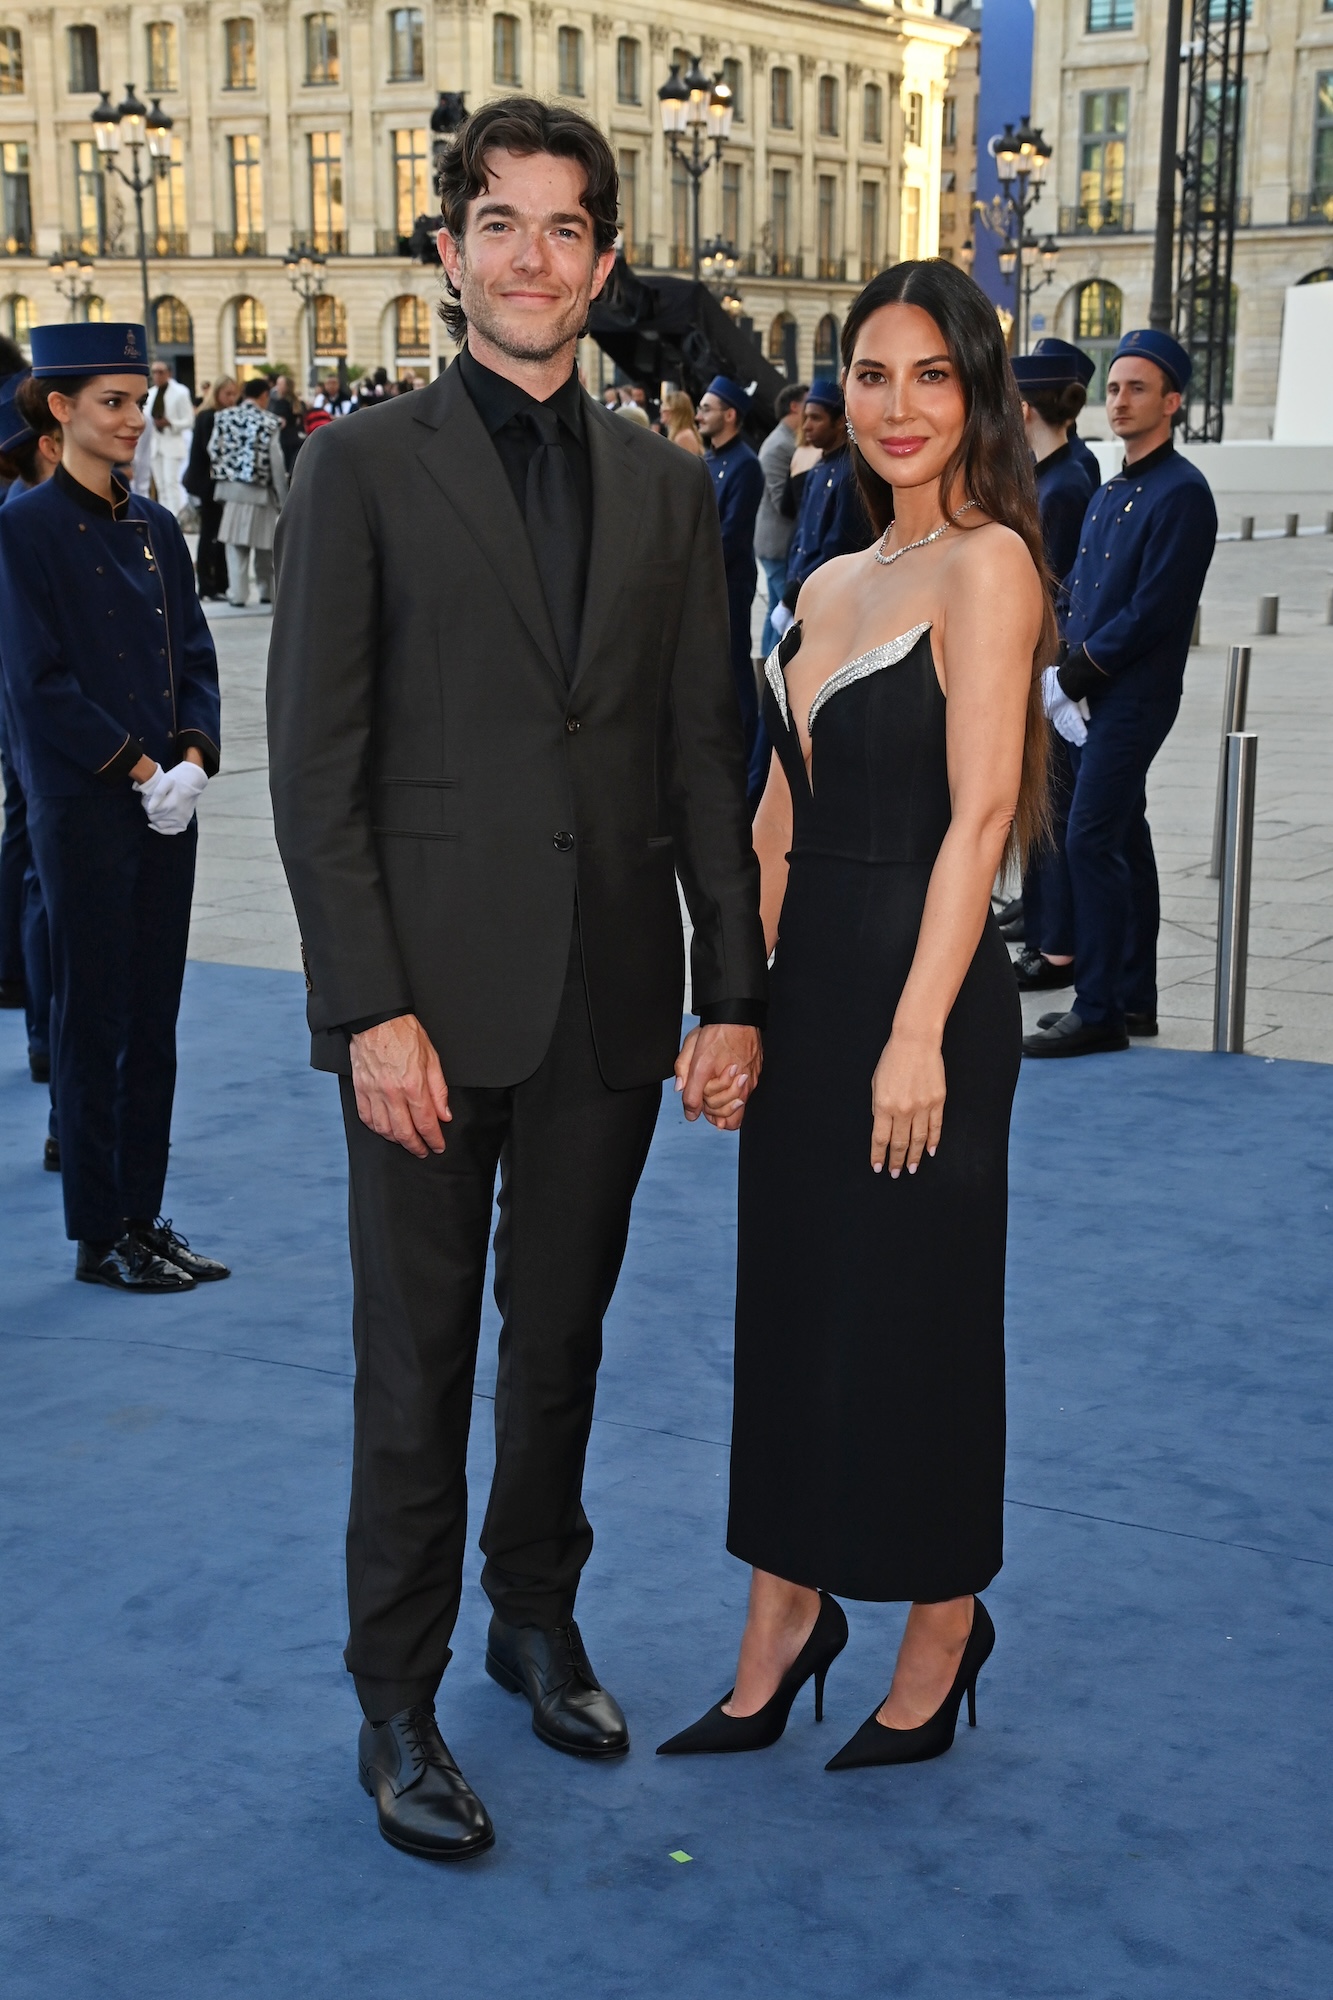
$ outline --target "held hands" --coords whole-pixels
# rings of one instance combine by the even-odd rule
[[[194,816],[199,798],[208,783],[208,778],[200,765],[187,759],[167,770],[157,765],[151,776],[135,783],[134,788],[141,796],[150,825],[155,832],[165,835],[176,835],[186,830]]]
[[[442,1125],[451,1121],[447,1087],[437,1054],[418,1018],[408,1013],[352,1036],[350,1042],[353,1086],[361,1122],[380,1136],[399,1145],[418,1158],[446,1150]]]
[[[895,1028],[876,1068],[872,1084],[871,1170],[880,1174],[887,1156],[890,1178],[898,1178],[904,1163],[910,1175],[915,1173],[924,1151],[933,1157],[940,1139],[946,1090],[944,1065],[938,1038],[913,1035]]]
[[[761,1038],[756,1028],[727,1024],[697,1027],[687,1035],[675,1065],[676,1092],[683,1093],[685,1119],[693,1123],[701,1115],[718,1130],[733,1131],[739,1129],[748,1097],[759,1077],[763,1059]]]

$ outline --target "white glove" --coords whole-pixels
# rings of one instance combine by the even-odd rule
[[[1082,747],[1087,739],[1086,717],[1088,712],[1086,702],[1074,702],[1058,684],[1056,665],[1051,665],[1044,670],[1042,678],[1043,700],[1046,713],[1051,725],[1062,738],[1076,747]]]
[[[140,793],[151,828],[162,835],[176,835],[186,830],[194,816],[198,800],[209,780],[201,767],[187,759],[168,770],[161,767],[145,782],[135,782],[134,789]]]
[[[780,639],[794,623],[794,612],[782,602],[770,613],[770,621],[773,629]]]

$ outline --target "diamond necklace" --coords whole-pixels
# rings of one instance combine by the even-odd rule
[[[935,529],[925,536],[890,553],[884,553],[884,544],[892,527],[892,522],[886,528],[879,544],[873,552],[875,561],[882,566],[890,566],[908,553],[928,545],[941,537],[963,512],[979,505],[978,501],[970,500],[961,506]]]

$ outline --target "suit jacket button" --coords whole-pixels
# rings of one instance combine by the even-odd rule
[[[575,842],[573,833],[561,830],[555,834],[553,844],[557,851],[568,852],[574,847]]]
[[[567,733],[572,734],[578,733],[581,727],[580,720],[574,716],[569,716],[566,720],[566,727]]]

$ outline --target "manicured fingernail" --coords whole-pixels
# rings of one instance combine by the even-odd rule
[[[882,1162],[872,1163],[872,1171],[877,1175],[882,1173]]]
[[[736,1080],[738,1086],[745,1084],[748,1080],[748,1073],[741,1073]]]
[[[936,1154],[936,1148],[932,1146],[927,1149],[929,1157],[934,1158]]]
[[[683,1092],[684,1087],[684,1081],[678,1075],[674,1082],[674,1086],[677,1093]]]
[[[914,1175],[917,1170],[917,1163],[911,1163],[907,1169],[909,1175]]]
[[[890,1172],[891,1178],[896,1180],[900,1175],[901,1169],[891,1169]]]

